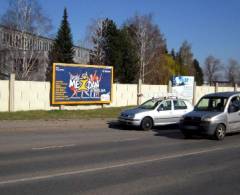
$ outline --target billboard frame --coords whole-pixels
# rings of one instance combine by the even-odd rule
[[[101,104],[108,104],[112,103],[113,95],[113,78],[114,70],[113,66],[97,65],[90,65],[80,64],[62,63],[53,63],[52,70],[52,83],[51,88],[52,86],[51,94],[52,98],[51,99],[51,103],[54,105],[80,105]],[[94,101],[59,101],[55,101],[55,92],[56,74],[56,66],[58,65],[66,67],[74,67],[95,68],[110,68],[112,72],[111,75],[111,88],[110,93],[111,93],[110,97],[110,101],[100,101],[102,100]]]

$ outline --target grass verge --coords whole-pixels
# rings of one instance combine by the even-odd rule
[[[90,110],[61,110],[41,111],[28,111],[8,112],[0,112],[0,120],[36,120],[40,119],[44,120],[69,119],[81,119],[102,118],[116,118],[122,110],[126,109],[131,107],[115,107],[113,108],[106,108]]]

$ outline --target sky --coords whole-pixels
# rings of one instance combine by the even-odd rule
[[[158,25],[161,31],[164,35],[167,41],[168,51],[174,48],[177,52],[183,41],[187,40],[191,45],[194,58],[198,59],[202,66],[207,56],[212,55],[220,59],[222,63],[227,64],[228,59],[232,58],[240,61],[240,0],[37,0],[42,7],[45,14],[52,20],[53,27],[53,33],[56,33],[62,19],[64,6],[67,8],[74,41],[75,44],[84,41],[88,33],[87,29],[93,20],[107,17],[113,20],[119,27],[129,18],[136,14],[152,14],[154,23]],[[0,16],[4,13],[8,5],[8,0],[0,0]]]

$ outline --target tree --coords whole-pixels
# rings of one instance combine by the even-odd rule
[[[174,60],[176,59],[176,54],[174,49],[171,50],[171,55]]]
[[[213,85],[213,81],[217,81],[219,77],[219,74],[218,74],[221,67],[220,60],[216,58],[211,55],[207,57],[205,61],[205,67],[204,69],[205,75],[209,84],[212,85]]]
[[[74,55],[74,51],[71,31],[70,26],[68,20],[67,10],[65,7],[64,11],[63,16],[60,27],[58,31],[56,39],[55,38],[54,43],[52,49],[49,53],[49,61],[50,61],[47,72],[47,80],[51,80],[52,76],[52,65],[54,62],[69,63],[74,63],[73,57]]]
[[[195,70],[194,74],[195,80],[197,85],[202,85],[204,80],[203,72],[201,67],[200,67],[199,63],[195,58],[193,61],[193,65]]]
[[[181,46],[177,55],[177,59],[180,65],[180,74],[183,75],[192,75],[194,74],[193,59],[193,55],[191,49],[191,45],[186,41],[184,41]]]
[[[114,79],[116,82],[127,83],[131,83],[136,81],[135,76],[137,72],[136,67],[137,61],[136,50],[130,36],[129,35],[127,26],[122,29],[118,29],[114,21],[106,18],[94,23],[96,25],[91,25],[91,29],[94,29],[91,33],[92,37],[90,39],[92,42],[92,50],[91,61],[90,59],[91,64],[99,64],[113,66],[114,68]]]
[[[238,83],[240,81],[239,79],[240,71],[240,67],[239,63],[235,60],[233,59],[229,59],[228,64],[226,68],[226,75],[229,82],[234,86],[234,84]]]
[[[115,81],[123,83],[131,83],[135,81],[136,81],[135,75],[137,74],[136,63],[137,65],[138,59],[136,53],[136,49],[134,44],[129,34],[128,29],[127,27],[123,27],[122,29],[118,29],[116,25],[112,20],[107,19],[103,22],[105,23],[104,35],[105,43],[104,47],[105,57],[105,64],[114,66],[115,80]]]
[[[104,65],[113,66],[114,68],[115,81],[119,81],[120,73],[119,71],[121,70],[122,62],[122,57],[123,59],[121,48],[122,50],[122,41],[124,40],[121,40],[122,36],[120,31],[117,27],[113,20],[111,20],[107,18],[103,22],[104,26],[103,31],[103,49],[105,56],[103,60]]]
[[[100,65],[104,65],[105,61],[105,52],[104,47],[105,43],[104,32],[105,26],[106,24],[103,19],[99,19],[99,20],[92,22],[94,23],[89,26],[89,35],[90,43],[92,47],[90,58],[90,64]]]
[[[127,27],[124,27],[124,28],[120,30],[120,37],[119,42],[120,40],[120,45],[121,51],[120,49],[121,55],[121,59],[120,64],[117,64],[119,65],[115,67],[117,68],[118,81],[122,83],[132,83],[137,82],[137,80],[136,76],[138,72],[137,66],[138,62],[138,57],[136,51],[135,45],[132,40],[128,30]]]
[[[47,57],[46,52],[42,51],[38,49],[39,45],[38,39],[40,35],[46,35],[51,29],[51,23],[50,19],[45,16],[42,11],[41,7],[36,0],[9,0],[9,4],[8,8],[1,18],[1,22],[7,30],[9,35],[9,39],[8,43],[2,44],[0,50],[6,54],[7,61],[5,62],[7,66],[2,66],[1,72],[10,73],[15,73],[17,79],[26,80],[44,80],[45,76],[44,74],[47,64]],[[38,78],[39,74],[41,76]],[[41,77],[42,74],[44,78]]]
[[[24,33],[31,33],[35,35],[38,35],[47,36],[49,32],[50,32],[52,28],[51,21],[48,17],[43,14],[43,11],[41,7],[36,0],[9,0],[9,3],[8,8],[1,18],[1,23],[5,26],[11,29],[20,31]]]
[[[142,81],[143,83],[147,83],[148,81],[147,80],[149,77],[152,78],[152,74],[156,71],[155,69],[155,65],[156,59],[160,59],[159,56],[166,53],[166,41],[164,38],[163,34],[161,34],[159,27],[152,22],[152,16],[150,15],[135,15],[134,17],[129,19],[124,26],[128,26],[129,31],[130,29],[130,34],[136,45],[136,49],[139,61],[138,67],[139,73],[139,77]]]
[[[91,52],[91,57],[90,62],[91,64],[100,65],[104,65],[113,66],[114,70],[115,80],[118,81],[118,73],[119,67],[121,64],[121,49],[120,36],[120,32],[117,27],[113,20],[106,18],[107,19],[102,19],[97,22],[94,23],[95,27],[92,24],[92,27],[93,31],[91,32],[92,36],[91,39],[93,48]]]

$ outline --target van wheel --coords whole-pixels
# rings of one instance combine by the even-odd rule
[[[141,128],[144,130],[148,130],[152,129],[153,125],[153,122],[151,118],[150,117],[146,117],[142,120],[141,124]]]
[[[223,124],[219,124],[219,126],[218,124],[215,131],[215,135],[214,136],[216,140],[223,140],[224,138],[226,133],[226,129],[224,125]]]

